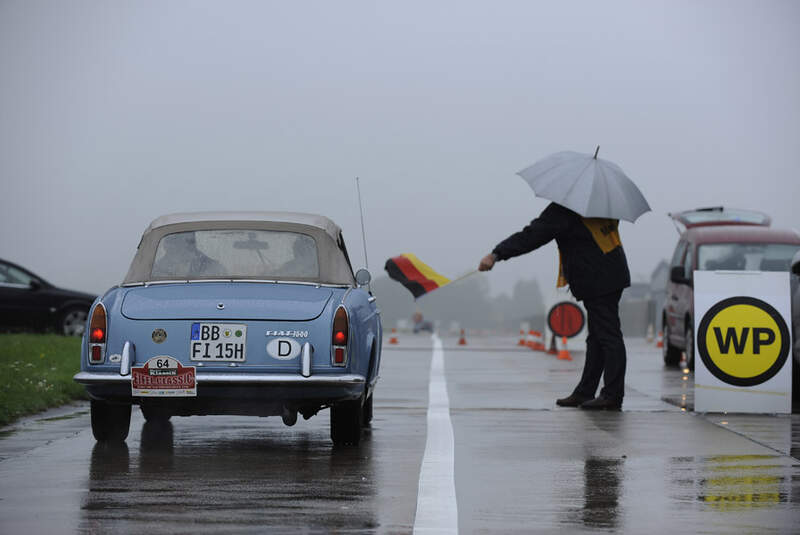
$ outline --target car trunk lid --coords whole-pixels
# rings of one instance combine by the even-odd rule
[[[328,288],[309,285],[241,282],[227,283],[178,283],[132,288],[126,293],[122,306],[122,314],[129,319],[142,320],[200,319],[205,320],[261,320],[308,321],[317,318],[324,309],[333,292]]]
[[[752,210],[734,209],[719,206],[715,207],[701,208],[668,214],[672,219],[687,228],[691,228],[703,226],[726,225],[737,225],[770,226],[771,222],[771,218],[766,214]]]

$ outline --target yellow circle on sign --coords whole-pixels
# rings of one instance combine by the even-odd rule
[[[782,341],[781,329],[773,317],[763,309],[749,304],[736,304],[720,310],[709,322],[705,334],[708,356],[718,368],[728,375],[744,379],[758,376],[768,371],[781,355]]]

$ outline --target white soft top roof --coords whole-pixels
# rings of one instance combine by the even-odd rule
[[[205,212],[175,213],[162,216],[152,221],[143,234],[135,255],[123,284],[145,283],[154,281],[152,270],[159,241],[167,234],[181,232],[214,229],[255,229],[300,232],[310,235],[316,242],[319,261],[319,277],[309,278],[307,282],[343,285],[354,285],[354,277],[341,234],[341,228],[327,217],[306,213],[266,211],[242,211],[240,212]]]
[[[337,241],[341,232],[340,227],[327,217],[314,214],[298,212],[266,211],[207,211],[205,212],[186,212],[163,215],[153,220],[145,231],[145,235],[155,229],[163,226],[181,223],[188,223],[206,221],[256,221],[301,224],[320,228]]]

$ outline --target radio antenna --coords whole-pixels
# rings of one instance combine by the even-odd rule
[[[356,183],[358,196],[360,215],[362,235],[362,241],[364,250],[365,264],[366,269],[369,269],[368,263],[367,252],[366,240],[363,210],[361,196],[360,188],[359,177],[355,177]]]

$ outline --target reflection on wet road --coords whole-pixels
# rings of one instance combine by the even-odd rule
[[[644,532],[791,533],[800,522],[800,463],[797,459],[800,416],[700,415],[680,409],[691,404],[691,374],[661,368],[658,350],[632,340],[624,412],[596,413],[554,407],[554,399],[570,391],[583,363],[579,352],[572,362],[513,348],[514,340],[471,338],[466,352],[449,339],[444,339],[444,368],[455,447],[455,490],[460,533]],[[85,405],[70,406],[20,423],[0,435],[0,533],[209,533],[226,532],[241,533],[412,533],[414,526],[421,464],[426,442],[431,343],[429,338],[407,336],[385,353],[382,376],[375,400],[375,419],[359,448],[332,448],[326,412],[288,428],[278,418],[214,417],[175,418],[166,424],[145,423],[136,410],[126,445],[97,445],[91,436]]]
[[[209,441],[204,433],[179,436],[177,442],[172,424],[156,425],[147,422],[142,426],[138,455],[132,456],[127,448],[95,446],[92,451],[86,500],[82,504],[86,526],[100,522],[123,526],[130,521],[137,530],[160,531],[171,525],[171,530],[214,531],[223,526],[230,528],[254,527],[267,525],[285,529],[307,526],[326,526],[332,529],[373,529],[378,527],[376,516],[379,476],[376,472],[371,441],[367,440],[363,448],[334,450],[314,433],[301,433],[292,437],[276,437],[260,428],[257,421],[250,425],[220,423],[212,423],[214,440]]]

